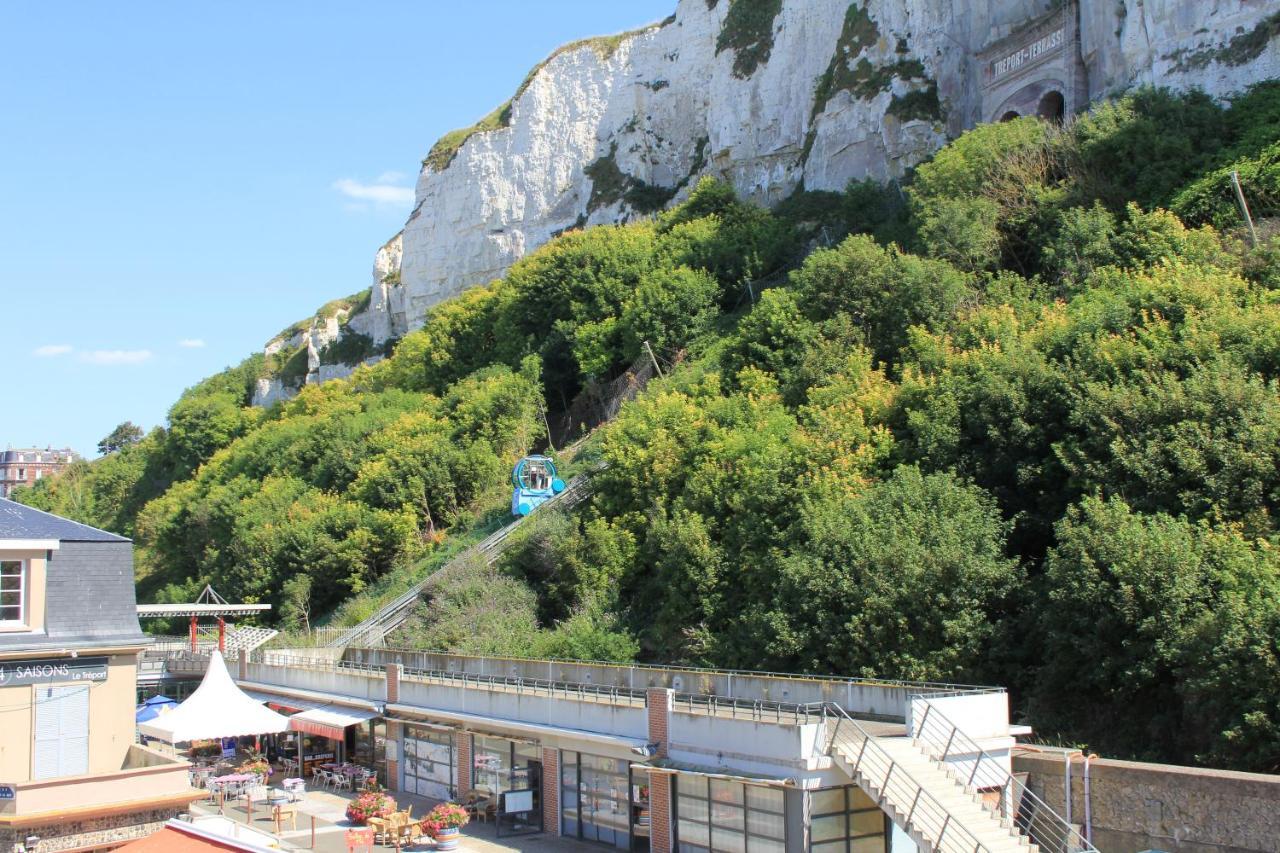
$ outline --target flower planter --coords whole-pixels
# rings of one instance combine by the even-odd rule
[[[436,847],[439,850],[454,850],[458,848],[460,836],[460,829],[456,827],[439,828],[435,833]]]

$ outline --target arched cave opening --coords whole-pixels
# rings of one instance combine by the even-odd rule
[[[1037,109],[1037,114],[1041,119],[1059,123],[1063,121],[1065,114],[1065,100],[1061,92],[1055,91],[1049,91],[1040,99]]]

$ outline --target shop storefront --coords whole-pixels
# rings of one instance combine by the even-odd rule
[[[409,724],[405,724],[403,739],[403,778],[400,783],[401,791],[440,800],[451,800],[456,798],[456,756],[453,731]]]
[[[512,834],[542,830],[542,790],[543,780],[541,747],[535,742],[480,735],[472,737],[472,789],[492,802],[497,817],[499,834]]]
[[[388,785],[387,773],[386,750],[387,727],[385,718],[378,717],[361,724],[352,725],[346,729],[346,751],[352,762],[361,766],[373,769],[377,775],[377,782],[384,787]]]
[[[281,757],[301,760],[300,776],[310,779],[315,768],[322,765],[352,761],[376,769],[381,755],[381,778],[385,778],[385,721],[378,717],[375,711],[322,702],[249,691],[248,695],[266,703],[269,708],[290,716],[290,732],[277,737],[273,749]],[[361,760],[360,755],[374,760]]]
[[[676,850],[688,853],[703,853],[707,851],[736,851],[740,853],[783,853],[786,849],[786,793],[783,788],[749,784],[707,776],[682,773],[674,777]]]
[[[809,793],[809,810],[811,825],[809,850],[813,853],[885,853],[889,849],[890,823],[885,814],[868,795],[855,785],[818,790]]]
[[[642,770],[633,770],[629,761],[564,750],[561,754],[561,787],[562,835],[627,850],[648,850],[650,833],[649,795],[648,774]]]

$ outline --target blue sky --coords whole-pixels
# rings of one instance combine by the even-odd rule
[[[669,15],[676,0],[482,0],[464,3],[421,2],[15,3],[0,6],[0,352],[5,390],[0,415],[0,446],[67,445],[93,456],[98,440],[124,419],[152,428],[184,388],[259,349],[273,334],[330,300],[367,287],[375,248],[401,228],[421,159],[442,132],[471,123],[510,96],[528,69],[562,42],[636,27]]]

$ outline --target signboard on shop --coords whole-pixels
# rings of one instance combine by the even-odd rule
[[[106,681],[108,672],[108,659],[104,657],[86,657],[82,658],[58,658],[5,661],[0,664],[0,687],[69,682],[89,682]]]

